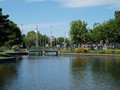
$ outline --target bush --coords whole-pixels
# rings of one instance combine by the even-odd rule
[[[120,49],[116,49],[118,50],[115,50],[115,54],[120,54]]]
[[[0,52],[5,52],[3,51],[8,50],[8,48],[4,46],[0,47]]]
[[[74,52],[77,53],[86,53],[90,52],[90,48],[86,48],[80,47],[82,48],[75,48]]]
[[[20,49],[19,45],[14,45],[13,47],[12,45],[12,50],[15,51],[20,51]]]
[[[105,52],[105,54],[113,54],[114,52],[114,50],[108,49],[106,49]]]

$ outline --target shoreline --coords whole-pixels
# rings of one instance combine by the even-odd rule
[[[30,53],[26,52],[4,52],[4,53],[1,57],[0,55],[1,59],[0,57],[0,63],[12,62],[16,61],[16,57],[13,56],[18,55],[28,55]]]
[[[14,57],[5,57],[0,59],[0,63],[3,63],[12,62],[16,61],[16,58]]]
[[[101,56],[101,57],[117,57],[120,58],[120,54],[90,54],[90,53],[59,53],[58,56],[92,56],[92,57]],[[0,58],[0,62],[4,62],[4,61],[7,62],[7,61],[10,62],[10,61],[15,61],[16,59],[15,57],[13,57],[14,55],[29,55],[29,52],[9,52],[9,53],[7,52],[5,54],[7,54],[10,55],[10,57],[3,57],[3,58]],[[13,56],[12,55],[13,55]]]
[[[21,52],[17,51],[19,52],[5,52],[5,54],[12,55],[28,55],[30,53],[28,52]]]
[[[120,54],[96,54],[84,53],[59,53],[58,56],[101,56],[106,57],[104,56],[109,56],[112,57],[110,56],[116,57],[120,57]]]

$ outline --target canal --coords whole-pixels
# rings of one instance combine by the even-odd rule
[[[20,57],[20,60],[15,61],[17,62],[9,63],[1,63],[0,66],[0,90],[120,90],[120,58],[110,57],[98,57],[100,56],[95,57],[91,56],[87,57],[83,56],[77,57],[57,56],[42,56],[36,55],[38,56],[32,55],[28,55],[30,56],[24,56]]]

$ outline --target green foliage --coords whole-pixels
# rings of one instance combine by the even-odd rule
[[[113,49],[109,49],[105,50],[105,53],[108,54],[120,54],[120,49],[112,50]]]
[[[20,49],[19,45],[14,45],[13,47],[12,45],[12,50],[15,51],[20,51]]]
[[[109,49],[107,49],[106,51],[105,49],[105,54],[113,54],[113,50]]]
[[[36,33],[34,31],[30,31],[29,33],[28,31],[26,38],[25,36],[24,40],[27,46],[32,47],[30,46],[35,46],[36,38]]]
[[[78,21],[72,21],[70,25],[70,32],[69,32],[71,39],[73,43],[73,44],[77,44],[84,43],[87,41],[87,35],[88,31],[86,27],[87,27],[87,24],[84,20],[83,22],[80,20],[76,20]]]
[[[70,42],[68,38],[60,37],[57,38],[57,43],[58,45],[62,45],[63,42],[67,44],[68,45],[69,45],[69,41]]]
[[[91,49],[89,48],[79,47],[81,48],[75,48],[74,52],[77,53],[89,53]]]
[[[63,44],[61,43],[64,42],[64,38],[62,37],[58,37],[57,42],[59,45]]]
[[[44,45],[49,43],[49,38],[45,35],[43,35],[38,32],[37,33],[34,31],[30,31],[30,33],[29,31],[23,40],[25,44],[29,47],[34,46],[36,46],[36,41],[38,44],[38,46],[46,46]]]
[[[0,52],[4,52],[5,50],[9,50],[8,49],[6,46],[2,46],[1,48],[0,46]]]
[[[10,47],[16,44],[20,44],[22,40],[21,38],[21,34],[20,30],[14,22],[8,19],[9,15],[3,15],[2,13],[2,9],[0,9],[0,46],[4,45],[8,47]]]
[[[102,23],[94,23],[93,28],[94,29],[90,29],[86,28],[87,26],[87,24],[84,20],[83,22],[79,20],[75,21],[72,21],[70,25],[70,32],[69,32],[71,40],[74,43],[72,44],[88,43],[99,43],[101,39],[102,41],[103,39],[103,43],[105,43],[107,41],[109,43],[116,43],[114,42],[120,43],[120,39],[119,41],[120,37],[120,11],[115,11],[115,18],[109,19],[109,20]]]
[[[90,53],[93,54],[105,54],[105,50],[91,50]]]
[[[120,35],[120,11],[115,11],[115,17],[116,18],[110,19],[107,21],[101,24],[97,23],[95,23],[93,27],[94,27],[92,31],[91,30],[92,42],[99,42],[100,40],[104,40],[102,41],[106,42],[106,39],[109,43],[116,42],[120,43],[120,39],[119,41]]]
[[[115,54],[120,54],[120,49],[116,49],[118,50],[115,50]]]

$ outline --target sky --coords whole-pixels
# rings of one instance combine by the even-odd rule
[[[51,32],[52,32],[52,36],[59,37],[69,37],[68,33],[70,29],[70,23],[75,20],[81,20],[87,22],[88,26],[86,27],[91,28],[92,28],[94,23],[101,23],[108,20],[112,18],[114,18],[114,13],[116,10],[120,10],[120,0],[0,0],[0,9],[1,7],[3,11],[2,11],[4,15],[9,14],[9,19],[15,22],[20,28],[23,32],[23,34],[27,34],[30,31],[35,31],[37,26],[38,26],[38,29],[37,29],[40,33],[44,35],[51,36]]]

